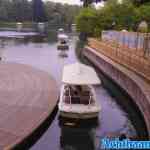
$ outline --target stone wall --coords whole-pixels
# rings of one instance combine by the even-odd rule
[[[121,87],[127,92],[137,105],[139,108],[141,112],[144,117],[148,132],[150,138],[150,85],[142,78],[133,72],[129,70],[121,65],[115,62],[109,58],[105,56],[96,50],[90,47],[85,47],[85,48],[83,51],[83,55],[89,59],[94,65],[107,75]]]

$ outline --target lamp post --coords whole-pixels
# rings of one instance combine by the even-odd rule
[[[18,22],[16,23],[17,29],[17,31],[20,32],[22,30],[23,26],[22,22]]]
[[[116,24],[115,20],[114,22],[113,20],[112,25],[113,30]]]
[[[139,25],[138,27],[138,31],[143,33],[147,33],[148,31],[148,25],[146,21],[142,21]]]
[[[142,21],[139,25],[138,28],[138,32],[142,32],[143,34],[143,44],[142,42],[143,46],[142,45],[144,52],[144,56],[145,56],[147,52],[149,47],[149,43],[148,30],[148,25],[146,21]]]

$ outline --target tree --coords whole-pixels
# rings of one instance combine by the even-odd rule
[[[146,21],[150,27],[150,5],[144,4],[145,5],[141,5],[139,8],[139,22],[144,21]]]
[[[105,0],[81,0],[83,3],[83,7],[87,7],[93,3],[95,2],[96,3],[103,1],[107,1]]]
[[[137,14],[136,9],[133,4],[132,4],[130,0],[123,0],[122,3],[118,3],[118,1],[116,0],[109,0],[101,11],[100,9],[100,12],[104,11],[103,12],[105,17],[104,18],[103,22],[105,22],[105,27],[109,27],[108,28],[112,26],[113,22],[115,22],[115,29],[121,29],[119,30],[126,28],[128,30],[133,29],[133,26],[136,24],[137,20]]]
[[[79,14],[81,7],[77,5],[70,5],[58,3],[56,3],[48,1],[43,1],[43,4],[41,0],[0,0],[0,25],[6,27],[13,26],[16,24],[13,22],[24,22],[27,26],[29,25],[30,27],[30,23],[28,25],[28,22],[34,21],[37,22],[41,22],[46,21],[48,20],[50,27],[54,28],[62,27],[68,29],[66,30],[71,29],[71,24],[73,24],[75,19],[75,17],[78,13]],[[7,22],[12,22],[12,24],[10,23]]]
[[[133,30],[136,25],[139,21],[139,18],[137,8],[132,4],[130,0],[123,0],[122,3],[118,3],[118,1],[116,0],[108,0],[104,6],[104,7],[97,10],[94,9],[89,7],[83,9],[77,18],[77,27],[79,31],[86,34],[86,35],[95,36],[100,36],[101,31],[104,30],[114,29],[119,30],[125,29],[129,30]],[[115,26],[113,25],[115,22]],[[148,10],[147,14],[149,12]]]
[[[96,10],[92,8],[84,8],[77,17],[76,19],[77,29],[78,31],[83,33],[89,36],[93,35],[96,24],[97,14]]]
[[[33,21],[38,22],[46,22],[47,20],[45,13],[44,6],[42,0],[33,0]]]
[[[31,2],[30,2],[27,0],[14,0],[10,1],[8,0],[9,2],[6,7],[5,7],[8,13],[9,18],[7,19],[10,21],[17,21],[21,22],[24,21],[28,21],[32,20],[32,13]]]
[[[6,8],[6,6],[7,2],[3,0],[0,0],[0,20],[2,21],[3,20],[4,21],[8,19],[8,12]]]
[[[46,14],[46,15],[48,19],[49,24],[52,28],[56,28],[60,27],[64,28],[68,30],[71,30],[71,26],[75,21],[75,17],[78,13],[79,14],[81,7],[77,5],[72,5],[57,3],[52,2],[48,1],[43,5],[45,6]]]
[[[131,0],[135,5],[139,6],[144,4],[150,2],[149,0]]]

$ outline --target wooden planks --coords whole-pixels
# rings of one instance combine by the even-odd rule
[[[0,149],[11,149],[15,145],[21,142],[25,138],[33,132],[38,126],[42,124],[44,120],[48,117],[53,110],[56,105],[58,98],[58,92],[57,88],[56,83],[47,73],[26,65],[14,63],[5,63],[1,62],[0,65]]]

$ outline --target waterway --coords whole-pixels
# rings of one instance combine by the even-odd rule
[[[77,127],[59,126],[58,113],[55,117],[52,123],[47,130],[43,135],[30,149],[31,150],[85,150],[98,150],[99,148],[100,139],[106,136],[124,133],[129,136],[136,136],[137,134],[134,126],[129,118],[129,114],[123,110],[121,106],[117,104],[115,97],[112,97],[104,87],[102,85],[98,86],[95,86],[98,101],[100,102],[102,109],[99,115],[98,125],[94,127],[88,127],[88,123],[86,127]],[[1,56],[3,61],[15,62],[30,65],[49,73],[54,77],[60,87],[61,83],[61,79],[63,66],[66,64],[74,63],[74,62],[78,61],[75,51],[77,37],[70,37],[69,46],[71,47],[67,53],[69,57],[60,57],[60,53],[57,49],[57,44],[56,39],[50,38],[40,37],[32,37],[31,36],[26,38],[25,37],[13,38],[0,38],[0,50]]]

